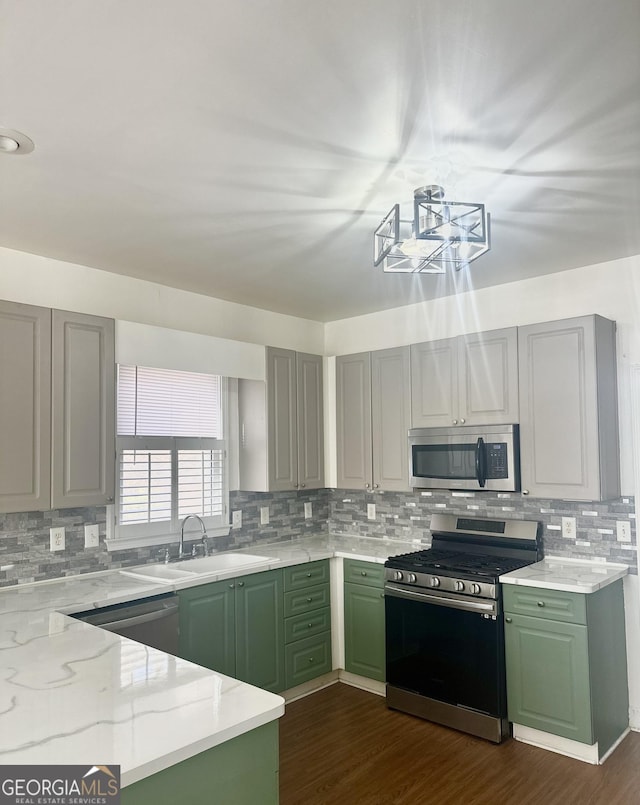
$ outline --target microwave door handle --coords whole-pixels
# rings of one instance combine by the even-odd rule
[[[482,437],[478,437],[476,445],[475,458],[475,462],[476,478],[478,483],[481,488],[484,488],[486,483],[486,472],[485,449],[484,441]]]

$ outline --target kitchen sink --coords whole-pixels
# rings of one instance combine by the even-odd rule
[[[222,553],[222,554],[205,557],[186,560],[184,565],[186,569],[193,573],[212,573],[247,568],[262,564],[268,564],[279,560],[270,557],[240,553]]]
[[[197,576],[245,569],[280,561],[276,558],[257,555],[240,553],[223,553],[206,557],[182,560],[179,565],[173,564],[148,565],[120,571],[121,574],[129,577],[166,583],[176,582]]]
[[[195,573],[185,569],[163,565],[150,565],[133,568],[129,570],[120,570],[121,574],[129,577],[146,580],[151,580],[159,582],[170,583],[193,577]]]

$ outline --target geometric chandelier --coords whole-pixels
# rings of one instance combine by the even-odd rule
[[[413,220],[400,218],[400,206],[396,203],[374,232],[374,266],[382,263],[384,272],[441,274],[452,269],[459,271],[490,249],[489,217],[483,204],[444,201],[444,189],[437,185],[431,185],[414,190]]]

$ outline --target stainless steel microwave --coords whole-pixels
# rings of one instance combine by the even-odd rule
[[[483,426],[462,426],[446,428],[422,428],[409,430],[410,486],[414,488],[433,489],[505,491],[520,491],[519,428],[518,424]]]

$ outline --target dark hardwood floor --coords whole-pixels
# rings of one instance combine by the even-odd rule
[[[385,699],[339,683],[288,705],[280,724],[280,805],[427,805],[431,803],[465,805],[578,805],[633,805],[640,802],[640,734],[631,732],[603,766],[594,766],[512,740],[496,745],[386,708]]]

